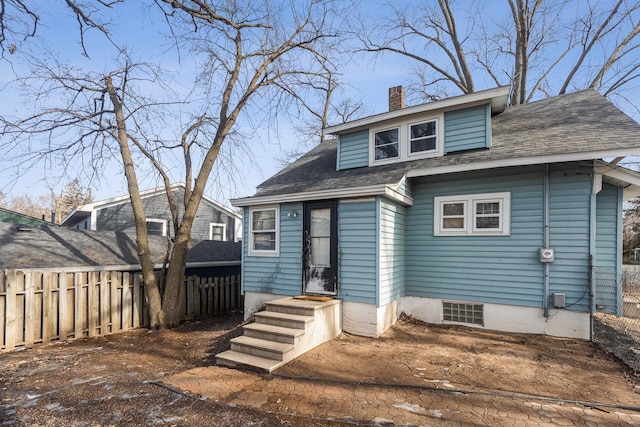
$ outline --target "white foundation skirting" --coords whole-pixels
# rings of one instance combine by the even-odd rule
[[[462,325],[498,331],[537,334],[543,334],[560,337],[584,339],[590,339],[590,317],[588,312],[576,312],[560,309],[550,309],[548,318],[544,317],[542,308],[535,308],[487,303],[483,303],[484,326],[467,324]],[[402,297],[399,304],[399,311],[405,313],[425,322],[437,324],[462,324],[443,321],[442,306],[442,299],[437,299],[414,297]]]
[[[351,334],[370,337],[378,337],[396,322],[399,316],[403,312],[419,320],[435,324],[455,324],[497,331],[538,334],[542,334],[560,337],[583,339],[590,339],[590,318],[588,313],[557,309],[551,309],[549,318],[544,318],[542,309],[528,307],[483,303],[484,326],[443,321],[442,300],[438,299],[415,297],[405,297],[381,307],[370,304],[342,301],[342,329]],[[282,295],[267,293],[245,292],[244,316],[245,320],[261,309],[266,302],[284,297]],[[467,301],[453,301],[472,303]]]

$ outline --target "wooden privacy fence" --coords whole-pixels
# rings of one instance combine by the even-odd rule
[[[0,269],[0,351],[8,351],[37,344],[111,334],[149,325],[148,308],[141,274],[123,271],[28,272]],[[186,278],[179,292],[180,319],[185,320],[194,316],[202,316],[225,313],[242,307],[239,276],[215,277],[200,277],[192,276]]]

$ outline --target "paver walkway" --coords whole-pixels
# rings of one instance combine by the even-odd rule
[[[591,408],[575,404],[532,399],[525,396],[514,398],[496,394],[439,390],[398,386],[394,387],[294,379],[271,375],[265,375],[214,366],[192,369],[165,379],[163,384],[231,406],[241,406],[266,411],[324,419],[345,421],[366,425],[384,425],[423,426],[431,425],[490,426],[531,426],[544,425],[573,426],[611,426],[640,425],[640,413],[613,408]]]

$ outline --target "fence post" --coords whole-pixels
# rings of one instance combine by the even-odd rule
[[[126,331],[131,328],[132,304],[131,298],[130,277],[131,274],[128,272],[122,272],[122,295],[121,299],[122,313],[122,329]]]
[[[213,279],[214,278],[210,277],[208,278],[207,279],[207,294],[206,315],[210,315],[214,313],[214,308],[213,303],[214,305],[213,292],[214,290]]]
[[[99,296],[100,314],[100,335],[107,335],[110,331],[109,325],[111,320],[110,311],[110,300],[109,296],[111,280],[111,271],[103,271],[98,273],[100,280]]]
[[[221,311],[221,292],[220,279],[219,277],[215,277],[213,281],[213,285],[214,297],[213,296],[214,309],[212,314],[219,314]]]
[[[192,316],[194,312],[195,300],[194,296],[195,290],[195,281],[193,276],[189,276],[186,280],[186,309],[184,315],[187,317]]]
[[[45,273],[42,277],[43,282],[42,297],[42,342],[47,343],[51,341],[51,338],[54,333],[58,313],[57,310],[56,298],[54,296],[54,290],[52,285],[54,273]]]
[[[202,315],[202,279],[196,275],[193,279],[193,307],[195,311],[195,315],[198,316]]]
[[[31,272],[25,275],[25,308],[24,329],[25,327],[24,335],[25,347],[29,348],[33,346],[35,341],[36,327],[36,307],[37,307],[35,294],[36,280],[40,279],[40,274]],[[38,323],[41,319],[37,319]]]
[[[74,338],[77,339],[84,335],[84,324],[86,311],[85,307],[84,284],[85,273],[80,273],[76,272],[74,276]]]
[[[58,278],[58,339],[61,341],[67,340],[68,330],[69,315],[68,310],[68,287],[69,285],[73,286],[72,276],[66,273],[61,273]]]
[[[139,274],[134,274],[133,289],[133,299],[132,304],[133,318],[133,322],[132,327],[136,328],[140,327],[140,322],[142,310],[142,304],[145,304],[141,299],[141,291],[140,287],[141,275]]]
[[[17,321],[16,316],[18,308],[16,298],[19,286],[18,283],[19,276],[15,270],[8,270],[6,278],[6,299],[5,297],[6,311],[5,347],[6,351],[15,348],[17,342],[22,341],[22,331],[17,331]],[[20,337],[18,337],[18,332],[20,332]]]

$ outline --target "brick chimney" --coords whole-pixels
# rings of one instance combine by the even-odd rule
[[[392,111],[404,108],[405,106],[405,100],[404,91],[402,86],[398,86],[389,88],[389,111]]]

